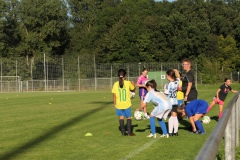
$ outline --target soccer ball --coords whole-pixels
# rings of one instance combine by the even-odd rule
[[[204,116],[202,120],[203,123],[206,124],[210,123],[211,120],[209,116]]]
[[[134,114],[134,119],[137,120],[143,120],[144,118],[144,112],[142,111],[135,111]]]
[[[135,92],[130,92],[130,96],[132,100],[135,96]]]

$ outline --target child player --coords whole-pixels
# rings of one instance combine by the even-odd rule
[[[182,91],[182,84],[181,75],[177,69],[174,69],[176,76],[176,77],[180,79],[177,93],[178,106],[180,107],[184,102],[184,93]]]
[[[146,69],[145,67],[142,71],[142,74],[138,77],[137,81],[136,86],[139,87],[139,93],[140,101],[140,105],[141,107],[147,93],[147,88],[146,90],[145,82],[149,81],[148,80],[148,75],[147,77],[148,71],[147,67]],[[147,110],[146,106],[142,108],[144,113],[145,118],[149,119],[150,118],[147,114]]]
[[[206,133],[201,122],[199,120],[206,112],[208,107],[208,103],[205,101],[200,99],[198,100],[194,100],[189,103],[185,106],[185,104],[178,108],[178,114],[183,117],[183,116],[187,116],[188,117],[190,122],[192,126],[192,133],[203,134],[205,134]]]
[[[117,116],[119,116],[119,120],[121,132],[123,136],[128,136],[126,135],[133,136],[136,134],[132,133],[131,126],[131,107],[130,90],[134,90],[134,82],[132,82],[125,80],[126,78],[126,71],[123,69],[119,69],[118,72],[119,81],[115,82],[112,89],[114,106],[115,107]],[[127,127],[128,133],[125,132],[124,119],[125,116],[127,119]]]
[[[213,99],[213,100],[207,110],[208,113],[212,107],[216,104],[220,105],[219,106],[219,113],[218,118],[220,119],[222,116],[224,101],[227,96],[228,92],[230,91],[234,93],[236,93],[239,91],[234,90],[230,87],[231,83],[231,82],[230,78],[225,78],[224,80],[224,84],[221,85],[218,89],[214,98]]]
[[[172,108],[171,115],[168,121],[168,126],[169,136],[174,136],[172,135],[178,136],[178,130],[179,122],[177,116],[178,101],[177,100],[177,93],[180,79],[176,77],[175,70],[171,69],[166,72],[166,77],[169,82],[164,86],[164,94],[167,95],[167,96],[170,101],[172,105]]]
[[[169,136],[167,132],[166,126],[164,121],[163,119],[164,117],[165,121],[168,115],[171,111],[172,107],[172,105],[168,98],[161,92],[156,89],[157,88],[157,84],[155,80],[151,80],[146,83],[146,87],[148,91],[148,92],[140,108],[139,108],[135,110],[140,110],[144,107],[145,107],[147,103],[152,102],[154,106],[155,106],[150,115],[150,122],[151,134],[146,137],[151,137],[156,138],[156,131],[155,116],[158,120],[158,122],[161,127],[163,134],[159,137],[163,137],[168,138]]]

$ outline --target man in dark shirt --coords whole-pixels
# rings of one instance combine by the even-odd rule
[[[195,71],[191,70],[191,61],[188,59],[184,59],[182,62],[183,69],[186,71],[186,75],[183,77],[182,82],[182,91],[184,94],[184,99],[185,103],[189,103],[190,101],[198,99],[197,98],[198,92],[197,92],[195,84],[194,72]]]

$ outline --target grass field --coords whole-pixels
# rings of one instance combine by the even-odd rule
[[[207,135],[196,135],[190,134],[186,127],[191,127],[187,119],[180,121],[179,132],[179,136],[166,139],[162,139],[159,137],[161,130],[157,123],[157,133],[158,137],[155,139],[145,137],[149,134],[150,129],[148,120],[139,121],[133,120],[132,124],[134,133],[137,135],[133,137],[124,137],[120,135],[118,118],[113,107],[112,96],[111,91],[100,91],[92,92],[89,91],[85,92],[47,92],[25,93],[1,93],[0,114],[1,112],[0,120],[1,124],[0,129],[0,159],[6,160],[11,159],[30,160],[55,160],[64,159],[68,160],[72,159],[105,160],[107,159],[112,160],[126,159],[139,160],[169,159],[180,160],[192,160],[196,155],[210,134],[217,122],[218,106],[215,106],[208,114],[212,119],[210,124],[204,124]],[[199,99],[204,99],[210,103],[219,85],[198,85]],[[133,106],[132,113],[139,105],[139,99],[136,97],[132,100]],[[230,93],[225,102],[226,106],[234,94]],[[239,90],[239,84],[233,84],[232,88]],[[93,133],[92,137],[86,137],[85,133]],[[151,105],[148,110],[151,111]]]

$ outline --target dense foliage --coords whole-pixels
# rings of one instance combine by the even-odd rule
[[[236,0],[213,0],[209,1],[201,0],[180,0],[172,2],[165,1],[159,2],[152,0],[33,0],[0,0],[0,44],[1,57],[26,57],[27,62],[29,58],[42,56],[43,52],[49,56],[56,56],[74,57],[79,56],[88,59],[89,55],[95,57],[97,63],[128,62],[159,62],[180,61],[185,58],[189,58],[198,63],[198,68],[201,73],[208,75],[219,74],[218,72],[238,71],[240,67],[240,2]]]

